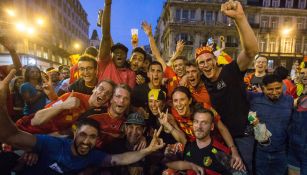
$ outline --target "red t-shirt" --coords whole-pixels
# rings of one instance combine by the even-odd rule
[[[190,85],[188,85],[189,91],[190,91],[193,98],[196,102],[201,103],[205,103],[209,105],[210,107],[211,105],[211,103],[209,94],[204,84],[202,83],[196,88],[195,88]]]
[[[78,98],[79,100],[80,98],[80,106],[77,108],[68,110],[64,110],[59,114],[48,122],[42,125],[38,126],[33,126],[31,125],[31,121],[34,116],[34,114],[30,116],[25,116],[20,119],[16,122],[17,127],[25,131],[29,132],[33,134],[46,133],[50,133],[65,130],[69,128],[78,120],[80,115],[89,109],[89,105],[88,101],[90,97],[90,95],[82,94],[83,93],[74,92],[73,96]],[[59,104],[62,103],[70,96],[71,92],[67,93],[66,93],[60,97],[57,100],[46,105],[45,108],[48,108]]]
[[[179,86],[180,77],[178,77],[171,67],[167,66],[164,72],[164,77],[168,79],[166,87],[167,89],[167,94],[169,98],[170,98],[173,91],[177,86]]]
[[[134,88],[134,87],[136,83],[136,76],[134,72],[128,68],[117,68],[112,59],[110,55],[109,57],[98,61],[98,81],[109,79],[113,81],[117,84],[124,83],[128,85],[129,85],[130,88]]]
[[[103,113],[101,114],[97,114],[89,116],[89,118],[91,118],[99,122],[100,124],[100,139],[97,140],[96,146],[100,148],[107,144],[112,142],[113,140],[117,138],[122,134],[122,130],[121,129],[125,120],[125,118],[123,117],[109,117],[111,116],[107,113]]]

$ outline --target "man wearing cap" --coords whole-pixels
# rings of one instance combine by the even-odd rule
[[[124,126],[124,138],[121,138],[116,140],[104,148],[105,151],[111,154],[118,154],[123,153],[129,151],[134,151],[135,149],[140,143],[145,136],[145,132],[146,126],[144,118],[141,114],[137,113],[132,113],[128,115],[128,116]],[[112,175],[129,175],[146,174],[148,173],[144,173],[145,159],[144,159],[137,162],[128,166],[122,166],[115,169],[114,168],[109,171],[112,171]]]
[[[196,50],[196,61],[199,68],[203,73],[202,78],[209,93],[212,105],[220,115],[223,122],[229,130],[244,161],[247,166],[250,174],[252,171],[253,147],[254,140],[253,137],[246,132],[247,124],[248,126],[247,118],[249,110],[249,104],[246,97],[246,89],[243,80],[245,72],[253,60],[258,51],[257,41],[255,35],[248,22],[240,2],[236,1],[229,1],[221,5],[221,11],[227,16],[234,19],[240,36],[241,45],[243,49],[239,55],[236,61],[235,61],[222,67],[217,65],[217,59],[210,47],[204,47]]]
[[[122,44],[118,43],[111,47],[111,43],[112,43],[111,39],[110,30],[110,20],[111,8],[112,0],[105,0],[104,13],[103,12],[102,23],[103,27],[102,30],[103,36],[100,45],[99,53],[98,58],[98,80],[100,81],[105,79],[109,79],[113,80],[117,84],[123,83],[128,84],[132,89],[135,85],[136,76],[133,71],[128,68],[126,60],[127,56],[128,48]],[[111,55],[109,54],[111,50]]]

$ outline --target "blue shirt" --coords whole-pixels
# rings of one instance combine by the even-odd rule
[[[46,95],[42,95],[36,102],[30,105],[29,104],[25,104],[23,112],[24,115],[28,115],[36,112],[41,109],[43,109],[46,104]],[[38,92],[38,91],[31,83],[27,82],[25,83],[23,83],[20,88],[20,94],[24,94],[24,93],[28,92],[31,97],[34,97]]]
[[[106,162],[106,166],[110,164],[111,157],[105,153],[97,150],[91,150],[87,155],[83,156],[77,156],[73,155],[71,148],[73,141],[69,139],[63,138],[59,138],[46,135],[36,135],[37,141],[33,151],[37,153],[39,157],[39,159],[36,165],[31,167],[27,167],[21,174],[27,175],[42,174],[46,175],[51,174],[72,174],[80,171],[90,165],[101,166]]]
[[[261,123],[265,123],[268,130],[272,133],[271,140],[271,144],[267,146],[262,146],[258,143],[256,148],[264,151],[271,152],[283,151],[286,149],[287,131],[288,126],[292,114],[293,104],[293,97],[286,95],[282,95],[277,101],[273,102],[267,97],[262,93],[248,92],[250,103],[250,110],[257,112],[257,116]]]

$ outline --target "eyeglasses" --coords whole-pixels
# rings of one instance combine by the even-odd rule
[[[94,67],[89,67],[83,68],[85,67],[79,67],[78,70],[82,72],[89,71],[93,71],[94,69]]]

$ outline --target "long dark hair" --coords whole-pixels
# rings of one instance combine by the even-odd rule
[[[183,86],[179,86],[175,88],[172,93],[171,97],[173,97],[174,93],[177,92],[181,92],[185,94],[188,98],[190,100],[192,100],[191,104],[189,106],[191,114],[195,113],[194,112],[194,108],[196,107],[197,108],[200,106],[202,106],[202,104],[196,102],[193,98],[191,93],[187,87]]]
[[[42,72],[40,70],[37,66],[31,65],[32,66],[27,66],[26,69],[24,77],[24,82],[29,82],[30,80],[30,70],[32,69],[36,69],[40,72],[38,73]],[[40,84],[42,82],[42,78],[40,73],[40,77],[38,81],[39,81]]]

